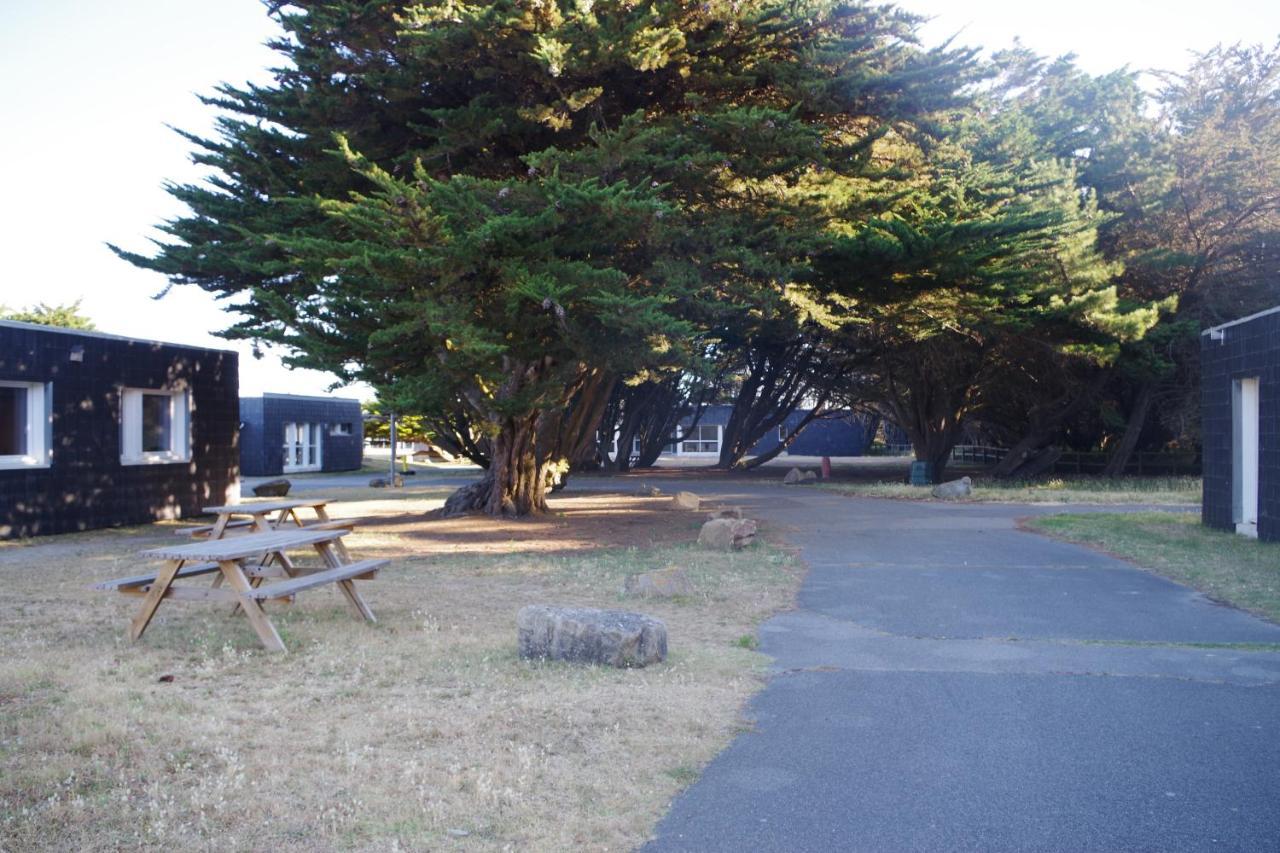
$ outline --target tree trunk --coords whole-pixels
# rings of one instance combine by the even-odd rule
[[[1108,376],[1100,370],[1095,377],[1087,386],[1075,393],[1069,393],[1055,401],[1040,412],[1032,414],[1028,431],[991,470],[991,476],[1002,479],[1018,476],[1029,476],[1025,467],[1038,458],[1040,452],[1058,433],[1063,423],[1081,411],[1085,405],[1092,401]]]
[[[539,461],[535,448],[538,414],[504,420],[499,433],[492,441],[494,451],[489,470],[481,481],[459,488],[446,501],[442,514],[449,517],[480,511],[494,517],[518,517],[542,513],[547,510],[546,495],[549,488],[546,465]]]
[[[567,471],[567,460],[560,452],[558,437],[565,410],[581,386],[582,374],[577,373],[572,381],[559,386],[560,395],[553,395],[547,384],[553,365],[549,358],[523,363],[512,360],[506,363],[508,378],[491,398],[478,389],[473,392],[471,404],[477,411],[484,412],[489,426],[497,426],[497,433],[491,439],[491,459],[485,479],[457,490],[445,503],[445,516],[480,510],[491,516],[519,517],[546,512],[546,493]],[[519,395],[539,386],[546,390],[531,408],[515,414],[504,414],[492,401],[508,404]]]
[[[863,440],[859,455],[866,455],[870,450],[874,442],[875,438],[883,419],[879,414],[866,414],[864,422]]]
[[[939,483],[944,481],[944,475],[948,466],[952,449],[956,441],[954,430],[947,428],[932,430],[918,438],[912,437],[915,461],[924,462],[930,466],[931,483]]]
[[[1129,416],[1124,434],[1111,456],[1104,470],[1104,475],[1113,478],[1123,475],[1141,436],[1154,398],[1154,382],[1148,381],[1143,383],[1135,400]]]
[[[486,513],[493,516],[519,517],[546,512],[547,479],[543,464],[536,453],[537,415],[505,419],[499,433],[493,441],[494,453],[489,472],[490,488],[483,507]]]
[[[753,458],[742,465],[744,470],[749,470],[764,464],[777,456],[792,445],[802,430],[811,422],[826,413],[821,409],[817,407],[808,413],[782,441],[768,451]]]

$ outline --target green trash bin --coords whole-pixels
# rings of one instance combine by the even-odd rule
[[[932,485],[934,481],[932,464],[924,461],[914,461],[911,466],[910,473],[910,484],[917,486],[925,486]]]

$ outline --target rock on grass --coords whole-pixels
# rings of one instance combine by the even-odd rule
[[[529,605],[520,610],[517,617],[519,655],[523,658],[552,660],[619,667],[642,667],[665,660],[667,653],[667,628],[662,620],[642,614],[626,611],[539,605]]]

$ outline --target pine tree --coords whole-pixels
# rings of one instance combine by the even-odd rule
[[[206,103],[222,112],[216,139],[188,137],[213,174],[205,184],[169,188],[192,212],[162,228],[169,238],[152,257],[121,253],[128,261],[229,298],[243,317],[227,334],[285,344],[293,363],[372,383],[386,403],[404,411],[461,413],[488,436],[492,455],[487,481],[464,497],[492,513],[526,514],[544,509],[547,485],[580,440],[565,437],[565,411],[600,412],[612,383],[647,370],[668,371],[695,362],[718,327],[776,309],[787,283],[801,274],[816,223],[813,198],[830,176],[853,176],[877,169],[869,154],[876,139],[891,131],[905,133],[951,103],[970,72],[967,52],[921,51],[912,42],[916,18],[896,10],[827,0],[712,0],[708,2],[431,2],[419,4],[303,1],[274,10],[286,34],[273,45],[285,59],[271,87],[222,86]],[[571,429],[590,436],[596,427],[583,415]]]

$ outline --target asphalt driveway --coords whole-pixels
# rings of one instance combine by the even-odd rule
[[[1102,554],[1017,530],[1015,518],[1052,509],[858,500],[811,490],[725,484],[698,487],[749,506],[754,514],[786,527],[811,568],[795,609],[762,626],[762,649],[775,658],[775,674],[747,711],[752,724],[675,803],[647,851],[1009,850],[1278,850],[1280,838],[1280,628]]]

